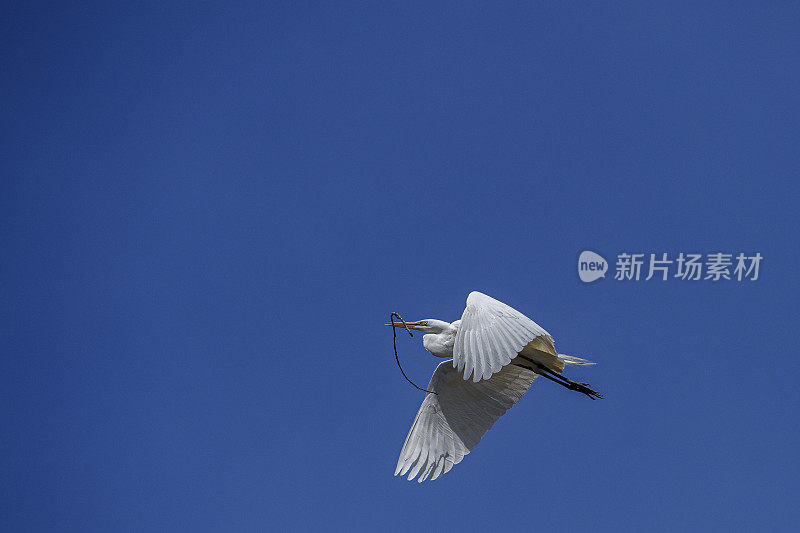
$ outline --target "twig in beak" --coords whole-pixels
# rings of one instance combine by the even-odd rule
[[[413,333],[412,332],[406,323],[398,313],[394,312],[393,311],[390,315],[390,322],[394,324],[394,317],[398,317],[397,318],[401,323],[402,321],[403,326],[410,335],[412,337],[413,337]]]
[[[400,368],[402,374],[408,382],[412,384],[416,388],[427,393],[437,394],[436,392],[420,387],[413,382],[405,373],[400,363],[396,343],[396,329],[397,328],[393,327],[393,339],[394,351],[398,367]],[[405,322],[399,314],[393,311],[390,315],[390,322],[394,323],[394,317],[397,317],[400,322],[402,322],[403,326],[413,338],[413,334]]]

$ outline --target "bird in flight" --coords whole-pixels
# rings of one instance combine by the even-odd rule
[[[433,374],[424,399],[401,450],[395,474],[408,475],[409,482],[418,476],[418,481],[434,480],[460,462],[474,447],[500,416],[520,400],[539,375],[572,390],[594,399],[603,397],[586,384],[574,381],[562,375],[565,365],[594,365],[585,359],[557,353],[551,336],[535,322],[511,307],[476,290],[468,295],[465,309],[460,320],[449,323],[441,320],[429,319],[412,322],[391,322],[384,325],[423,331],[423,347],[437,358],[453,358],[439,364]]]

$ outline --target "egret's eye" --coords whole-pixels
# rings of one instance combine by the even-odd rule
[[[421,325],[426,326],[428,325],[428,321],[427,320],[423,320],[422,322],[421,320]]]

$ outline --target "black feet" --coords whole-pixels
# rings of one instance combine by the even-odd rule
[[[596,391],[590,388],[588,383],[584,383],[576,382],[564,378],[567,382],[566,388],[582,393],[593,399],[603,399],[602,395]]]
[[[516,365],[534,372],[571,390],[582,393],[593,399],[603,399],[602,395],[590,388],[588,383],[575,382],[565,377],[561,374],[553,371],[520,354],[520,357],[532,364],[530,366],[514,363]]]

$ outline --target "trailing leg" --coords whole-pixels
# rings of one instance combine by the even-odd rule
[[[602,395],[590,388],[588,383],[577,382],[569,379],[559,373],[555,372],[523,355],[519,355],[519,357],[530,363],[532,367],[515,363],[515,365],[535,372],[550,380],[555,382],[567,388],[584,394],[593,399],[602,399]]]

